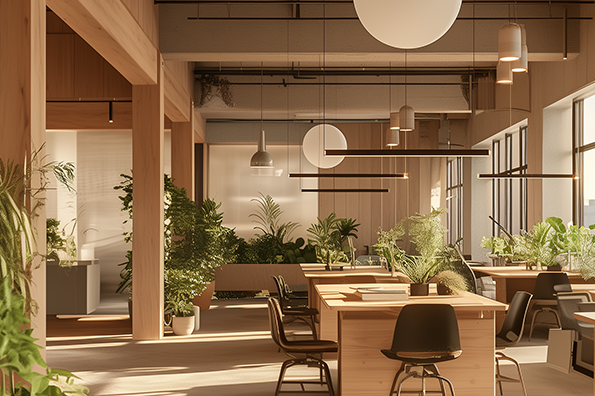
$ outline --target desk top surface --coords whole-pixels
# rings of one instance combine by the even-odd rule
[[[576,319],[583,321],[588,323],[595,324],[595,312],[575,312],[574,315]]]
[[[386,268],[378,266],[360,266],[352,269],[349,264],[345,264],[342,270],[338,270],[326,271],[323,264],[301,264],[301,266],[303,273],[306,278],[337,278],[359,276],[373,276],[390,277],[391,273]]]
[[[539,273],[550,273],[553,271],[532,270],[528,270],[523,266],[499,266],[495,267],[471,267],[474,272],[478,273],[482,273],[493,277],[494,278],[536,278]],[[564,271],[570,279],[575,279],[582,278],[579,273],[571,272]]]
[[[388,308],[399,308],[409,304],[443,303],[452,305],[457,310],[475,311],[480,310],[505,311],[508,305],[482,296],[466,292],[459,295],[447,296],[437,295],[435,285],[430,284],[430,296],[409,296],[409,300],[385,301],[378,301],[362,300],[356,293],[358,287],[377,287],[408,290],[409,284],[381,283],[373,284],[342,284],[316,285],[316,289],[325,305],[331,310],[344,311],[371,310],[385,310]]]

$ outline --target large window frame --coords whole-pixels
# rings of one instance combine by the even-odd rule
[[[492,182],[492,217],[504,228],[512,234],[522,230],[526,230],[528,225],[528,206],[527,179],[523,178],[516,179],[494,178]],[[520,126],[517,133],[506,133],[503,139],[492,141],[492,174],[527,174],[528,165],[527,160],[527,142],[528,126]],[[500,235],[500,227],[494,222],[492,226],[492,236]],[[518,209],[515,210],[514,200],[518,200]],[[516,167],[514,159],[516,155],[518,161]],[[516,148],[514,143],[516,137]],[[518,188],[514,189],[516,184]]]
[[[585,122],[584,99],[573,102],[573,173],[574,177],[573,181],[573,223],[582,226],[590,224],[585,224],[585,202],[584,191],[585,177],[584,154],[595,149],[595,142],[585,143],[584,139],[585,131]]]

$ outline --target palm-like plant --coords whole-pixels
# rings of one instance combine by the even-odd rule
[[[347,262],[348,260],[342,249],[341,241],[344,240],[339,227],[341,223],[341,219],[337,219],[335,213],[331,213],[327,218],[322,219],[318,218],[318,223],[310,225],[312,226],[306,230],[311,236],[310,242],[315,248],[318,261],[327,264],[327,266],[334,262]]]
[[[256,213],[252,213],[248,216],[256,218],[255,222],[259,225],[253,228],[263,231],[263,234],[268,234],[279,239],[282,244],[300,224],[291,222],[280,223],[280,217],[283,212],[280,208],[280,205],[274,202],[273,198],[269,195],[264,195],[260,192],[260,197],[250,200],[258,203],[258,209]]]

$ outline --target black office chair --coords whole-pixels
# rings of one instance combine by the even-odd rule
[[[282,288],[283,288],[286,295],[290,300],[305,300],[307,304],[308,296],[308,292],[307,290],[301,291],[293,291],[285,281],[282,275],[278,275],[278,279]]]
[[[305,304],[304,305],[303,299],[297,301],[301,302],[296,304],[296,299],[290,299],[285,292],[285,290],[282,286],[280,281],[276,276],[272,276],[276,286],[282,314],[292,320],[302,320],[310,326],[314,339],[317,339],[317,334],[315,324],[315,316],[319,314],[319,311],[315,308],[311,308]]]
[[[457,318],[453,306],[445,304],[410,304],[403,307],[397,319],[391,348],[380,350],[386,357],[402,361],[401,366],[394,378],[390,394],[412,393],[417,394],[438,393],[446,396],[444,382],[448,384],[452,395],[454,395],[454,389],[452,383],[446,378],[440,375],[436,363],[449,361],[458,358],[462,352],[460,342]],[[403,382],[410,378],[422,378],[422,391],[401,391]],[[439,380],[440,391],[425,390],[426,378],[435,378]]]
[[[556,309],[557,304],[555,285],[570,285],[570,282],[566,273],[562,272],[545,272],[538,274],[533,295],[533,312],[529,337],[529,342],[531,339],[533,331],[536,324],[544,324],[550,326],[552,325],[547,322],[535,322],[537,315],[541,313],[550,313],[554,315],[557,323],[557,327],[561,327],[560,317]]]
[[[282,384],[299,384],[303,393],[319,393],[322,391],[313,391],[305,390],[304,384],[318,384],[321,386],[326,385],[328,390],[328,395],[334,396],[334,393],[330,371],[327,363],[315,355],[327,352],[337,352],[338,348],[336,341],[324,340],[287,340],[285,333],[280,302],[274,298],[268,298],[269,320],[272,338],[279,348],[280,348],[291,358],[283,362],[276,388],[275,396],[281,393],[294,393],[297,391],[281,391]],[[296,365],[316,365],[320,371],[320,377],[319,381],[309,380],[284,380],[287,369]],[[299,358],[293,354],[305,354],[305,357]]]
[[[526,315],[533,296],[529,293],[524,291],[517,291],[514,296],[509,306],[508,311],[501,329],[496,336],[496,349],[499,350],[516,345],[521,339],[523,334]],[[502,382],[520,382],[522,387],[523,393],[526,396],[527,394],[519,363],[513,358],[508,356],[501,352],[496,351],[496,380],[501,395],[503,394],[502,387]],[[500,360],[506,360],[512,362],[517,368],[519,378],[517,379],[501,375],[500,368]]]

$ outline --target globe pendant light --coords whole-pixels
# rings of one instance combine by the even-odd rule
[[[517,60],[512,62],[511,67],[513,72],[517,73],[520,72],[528,72],[528,48],[526,42],[526,30],[524,25],[520,25],[521,29],[521,57]]]
[[[522,50],[521,27],[516,23],[509,23],[502,26],[499,31],[498,52],[500,62],[509,62],[517,60],[522,56]]]
[[[273,168],[273,160],[270,154],[266,150],[266,145],[265,132],[263,126],[263,67],[261,61],[261,128],[260,135],[258,143],[258,150],[252,157],[250,163],[250,168]]]

